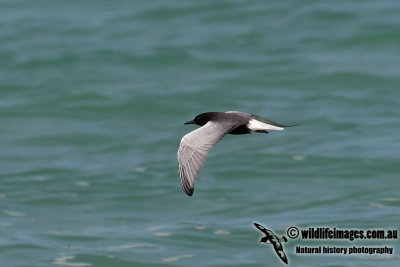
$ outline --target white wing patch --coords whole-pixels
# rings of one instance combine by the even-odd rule
[[[247,126],[251,131],[264,130],[282,130],[285,128],[268,124],[257,120],[253,118],[254,119],[251,119],[247,125]]]

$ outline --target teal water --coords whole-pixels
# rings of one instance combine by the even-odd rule
[[[252,225],[255,220],[282,236],[291,225],[304,228],[321,226],[362,229],[399,229],[400,118],[400,3],[394,0],[372,1],[99,1],[19,1],[0,1],[0,266],[278,266],[282,264],[270,245],[258,245],[261,234]],[[226,136],[210,153],[198,180],[193,197],[186,197],[180,186],[176,155],[180,138],[195,127],[182,124],[201,112],[237,110],[266,116],[283,124],[300,123],[301,126],[265,135]],[[299,255],[294,252],[297,245],[315,245],[297,240],[289,240],[284,247],[291,266],[395,266],[400,264],[399,241],[361,241],[344,245],[383,246],[395,247],[395,255],[334,255]],[[320,242],[332,246],[338,244],[332,241]]]

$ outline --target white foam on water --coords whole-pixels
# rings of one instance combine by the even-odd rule
[[[291,158],[295,161],[302,161],[306,160],[306,156],[304,155],[295,155]]]
[[[172,233],[162,232],[157,232],[153,233],[154,236],[165,237],[172,235],[170,234]]]
[[[163,258],[163,261],[166,262],[171,263],[176,262],[182,259],[188,258],[192,258],[196,255],[192,254],[184,254],[186,255],[174,256],[176,257]]]
[[[400,202],[400,198],[392,197],[388,197],[386,198],[382,198],[382,201],[393,202]]]
[[[231,233],[229,231],[225,230],[216,230],[214,233],[214,234],[224,236],[224,235],[228,235]]]
[[[4,213],[5,214],[12,217],[24,217],[25,215],[26,214],[16,211],[5,210]]]
[[[63,257],[56,258],[53,262],[53,264],[58,265],[66,266],[79,267],[85,267],[93,265],[91,263],[77,262],[69,262],[77,257],[73,256],[61,256]]]
[[[74,184],[77,186],[82,187],[86,187],[90,186],[90,183],[85,181],[78,181]]]
[[[145,167],[138,167],[134,170],[138,173],[143,173],[147,171],[147,168]]]
[[[202,225],[199,225],[194,228],[197,230],[204,230],[206,227]]]
[[[377,203],[370,203],[369,205],[374,208],[384,208],[385,206],[381,204]]]

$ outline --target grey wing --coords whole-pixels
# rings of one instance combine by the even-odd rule
[[[250,114],[238,111],[228,111],[224,113],[236,114],[243,118],[246,118],[244,119],[250,120],[252,118],[252,114],[251,116]]]
[[[202,167],[205,161],[205,159],[209,151],[215,144],[235,127],[234,125],[209,122],[207,124],[185,135],[181,140],[179,149],[177,154],[178,156],[180,179],[183,189],[187,195],[192,196],[195,182]]]

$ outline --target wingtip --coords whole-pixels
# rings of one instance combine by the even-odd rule
[[[194,189],[195,188],[184,188],[184,192],[190,197],[193,195]]]
[[[294,124],[292,125],[284,125],[285,129],[287,127],[292,127],[301,126],[301,124]]]

